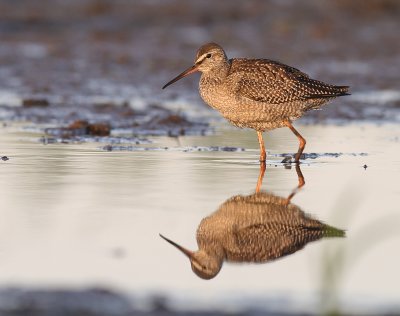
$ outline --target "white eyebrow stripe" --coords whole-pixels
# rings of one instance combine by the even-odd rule
[[[196,63],[200,63],[201,62],[207,57],[208,53],[206,53],[202,55],[196,60],[195,64]]]

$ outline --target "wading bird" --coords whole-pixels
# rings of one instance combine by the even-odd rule
[[[197,71],[202,73],[199,85],[200,95],[205,102],[220,113],[235,126],[255,129],[257,131],[260,150],[260,162],[266,162],[266,154],[262,132],[286,126],[299,138],[299,147],[293,162],[298,163],[305,147],[306,141],[292,125],[292,121],[296,120],[309,110],[318,109],[329,101],[339,96],[348,95],[348,86],[336,86],[312,79],[306,74],[297,69],[281,63],[266,59],[252,59],[240,58],[228,59],[222,47],[214,43],[208,43],[199,48],[193,65],[166,84],[163,89],[182,78]]]

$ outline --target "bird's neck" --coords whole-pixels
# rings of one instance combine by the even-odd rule
[[[197,251],[202,252],[220,264],[223,262],[226,256],[225,251],[221,243],[216,240],[210,239],[212,240],[198,240],[199,250]]]
[[[208,71],[207,72],[203,72],[202,77],[202,79],[204,79],[208,81],[221,82],[225,80],[228,75],[231,65],[230,61],[226,60],[225,62],[220,64],[221,65],[216,66]]]

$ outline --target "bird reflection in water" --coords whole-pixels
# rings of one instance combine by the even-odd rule
[[[230,198],[221,205],[217,211],[202,220],[197,231],[197,241],[199,250],[192,252],[160,234],[161,237],[185,254],[190,260],[193,272],[201,278],[206,279],[212,279],[218,274],[224,262],[265,263],[291,254],[301,249],[308,243],[326,237],[344,237],[345,233],[343,230],[327,225],[306,214],[297,206],[291,203],[291,200],[296,193],[305,183],[299,165],[295,165],[298,178],[298,185],[288,197],[284,198],[260,190],[265,170],[265,165],[261,165],[260,172],[255,193],[247,196],[237,195]]]

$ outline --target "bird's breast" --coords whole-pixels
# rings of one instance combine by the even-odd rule
[[[199,84],[199,88],[200,94],[205,103],[206,103],[213,108],[222,113],[226,111],[233,102],[234,94],[230,93],[229,88],[225,82],[217,79],[208,78],[203,76],[202,77]]]
[[[203,100],[210,106],[222,114],[221,115],[237,127],[243,127],[252,128],[259,131],[263,131],[285,126],[285,122],[289,119],[294,120],[301,116],[301,111],[296,110],[292,111],[293,107],[288,105],[282,105],[270,104],[263,102],[250,99],[243,96],[237,91],[237,78],[232,78],[228,77],[224,79],[216,78],[212,78],[202,75],[199,85],[200,94]]]

